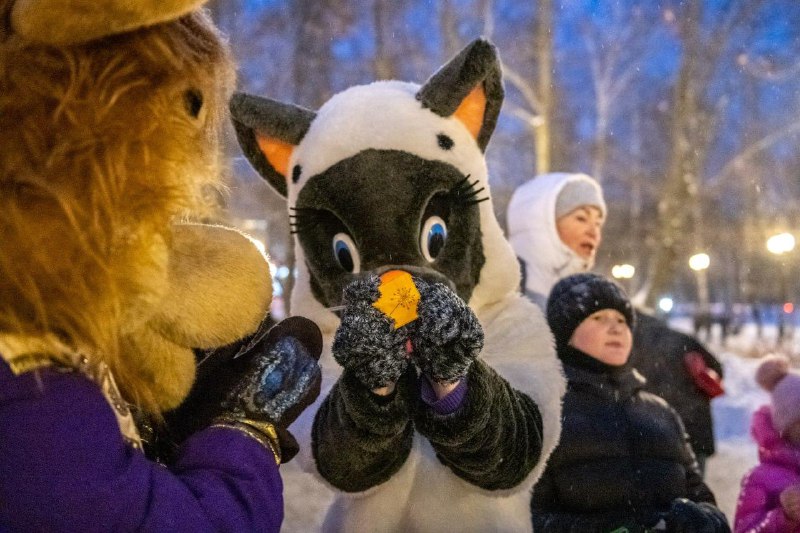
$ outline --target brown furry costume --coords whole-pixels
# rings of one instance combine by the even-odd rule
[[[267,331],[264,319],[272,296],[268,261],[248,237],[232,229],[197,223],[214,212],[214,189],[218,186],[219,126],[234,76],[228,50],[207,15],[197,9],[204,0],[0,0],[0,335],[0,531],[279,531],[283,517],[283,490],[279,468],[297,449],[286,427],[319,394],[319,331],[308,319],[292,318]],[[162,449],[161,430],[172,431],[183,412],[186,432]],[[226,346],[226,350],[207,350],[200,365],[193,349]],[[186,412],[193,393],[203,410]],[[167,422],[148,427],[151,420]]]
[[[107,364],[126,398],[156,417],[182,402],[194,380],[195,360],[189,347],[207,348],[228,343],[253,331],[266,313],[272,293],[266,261],[245,237],[225,228],[175,223],[207,215],[212,207],[209,193],[217,181],[219,114],[232,86],[233,70],[228,51],[207,16],[196,9],[201,1],[154,0],[136,3],[87,0],[0,0],[0,236],[0,334],[25,343],[34,338],[37,350],[63,359],[65,349],[87,356],[90,365]]]

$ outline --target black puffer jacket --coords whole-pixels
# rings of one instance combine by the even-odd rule
[[[638,370],[647,380],[644,389],[663,398],[678,412],[685,426],[695,453],[710,456],[715,452],[712,417],[710,402],[710,398],[696,386],[685,366],[684,357],[687,353],[694,351],[702,356],[707,366],[722,376],[723,369],[718,360],[692,336],[671,329],[667,324],[655,317],[639,311],[634,331],[633,348],[629,364]]]
[[[642,531],[664,518],[670,531],[729,531],[723,514],[716,509],[714,496],[703,482],[679,417],[662,399],[642,390],[644,379],[630,367],[612,368],[571,347],[558,348],[568,381],[568,390],[564,400],[561,441],[550,458],[544,474],[533,490],[531,506],[534,531],[608,532],[624,526],[630,531]],[[669,517],[672,506],[680,506],[682,497],[702,505],[687,504],[700,515],[697,529],[677,525],[679,516]]]

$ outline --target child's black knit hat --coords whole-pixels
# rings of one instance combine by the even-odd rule
[[[575,330],[583,320],[595,312],[604,309],[613,309],[619,311],[624,316],[629,328],[633,329],[635,317],[633,308],[623,289],[615,283],[599,275],[591,273],[580,273],[562,279],[552,289],[547,302],[547,319],[556,341],[557,346],[566,346]]]

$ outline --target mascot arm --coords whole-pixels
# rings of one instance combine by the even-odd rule
[[[0,360],[0,426],[3,434],[0,445],[0,529],[23,530],[123,531],[142,530],[160,531],[181,530],[278,531],[282,518],[282,486],[274,456],[253,438],[237,430],[215,427],[204,430],[187,440],[178,452],[178,460],[170,469],[147,459],[124,442],[114,414],[98,387],[81,374],[45,369],[16,376]]]
[[[542,449],[542,419],[536,404],[526,395],[514,389],[492,369],[481,360],[476,360],[469,370],[467,395],[461,408],[454,413],[447,415],[439,415],[423,403],[418,406],[415,422],[417,430],[429,440],[437,452],[440,459],[460,477],[475,485],[488,490],[510,489],[521,483],[538,463]]]
[[[413,427],[409,411],[410,398],[416,386],[416,373],[410,366],[397,382],[394,392],[389,397],[379,397],[370,391],[350,370],[346,370],[317,411],[312,431],[312,449],[319,473],[332,485],[345,492],[360,492],[385,482],[400,469],[408,457],[412,445]]]

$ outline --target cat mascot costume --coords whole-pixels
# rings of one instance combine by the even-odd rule
[[[279,464],[288,459],[294,446],[285,428],[316,395],[320,380],[313,324],[301,318],[265,333],[265,317],[272,297],[268,261],[249,238],[233,229],[198,222],[216,216],[214,206],[219,179],[219,131],[233,84],[233,64],[224,42],[197,0],[0,0],[0,417],[0,531],[278,531],[284,514]],[[180,439],[167,438],[173,453],[160,455],[154,435],[177,435]],[[192,418],[180,415],[189,396],[205,400],[195,402]]]
[[[287,201],[296,239],[297,277],[291,309],[318,322],[326,339],[323,368],[339,363],[341,373],[326,369],[325,399],[304,414],[312,454],[309,467],[337,491],[324,523],[328,531],[530,531],[529,494],[560,434],[560,400],[566,387],[548,329],[539,310],[518,294],[519,266],[495,219],[490,197],[484,151],[495,127],[503,97],[500,66],[494,45],[477,39],[447,63],[422,86],[390,80],[350,88],[332,97],[318,112],[252,95],[235,94],[230,107],[240,143],[250,162]],[[378,309],[384,282],[400,273],[410,274],[414,285],[402,290],[418,294],[417,317],[404,325]]]

